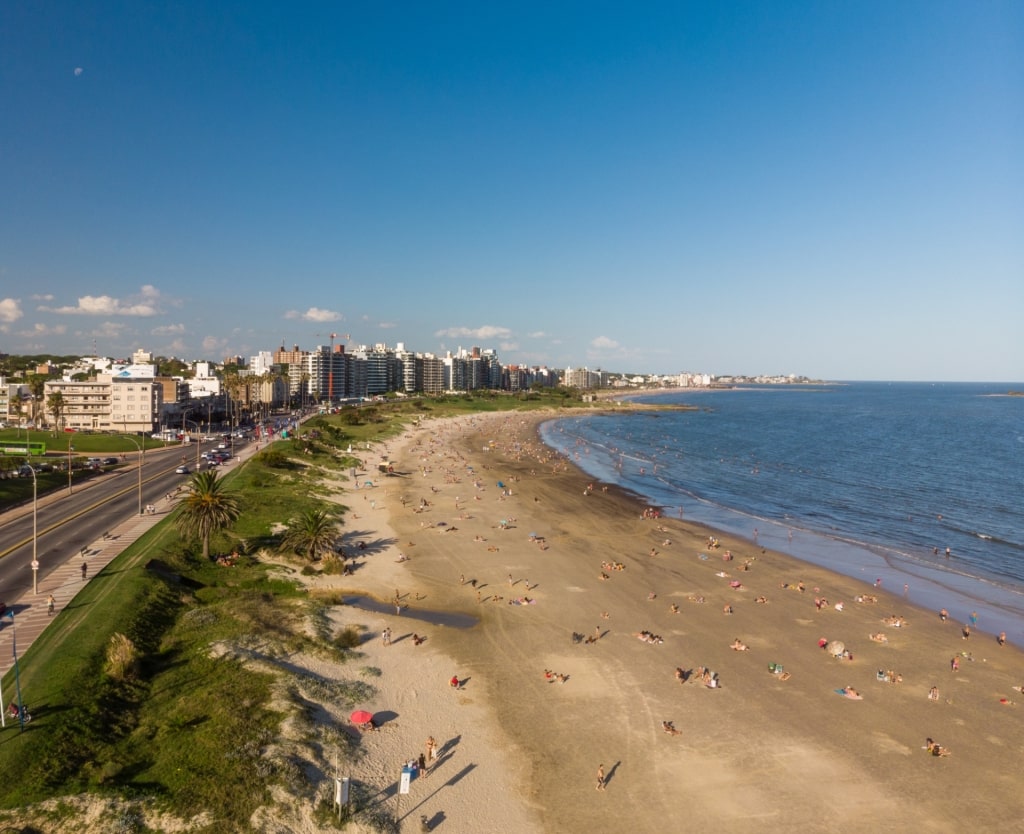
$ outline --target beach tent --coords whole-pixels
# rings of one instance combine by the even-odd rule
[[[828,643],[825,648],[828,653],[836,657],[842,656],[846,648],[844,643],[840,641],[834,640]]]

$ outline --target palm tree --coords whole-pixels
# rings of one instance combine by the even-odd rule
[[[286,532],[282,539],[282,549],[289,548],[298,553],[303,553],[312,561],[317,560],[321,553],[331,550],[337,537],[339,521],[334,514],[322,508],[314,508],[303,512],[288,523]]]
[[[34,374],[28,377],[28,383],[31,394],[31,416],[35,427],[40,428],[39,412],[42,405],[47,377],[41,374]],[[45,414],[43,422],[45,422]]]
[[[66,403],[65,402],[62,392],[58,390],[51,394],[47,400],[47,408],[54,418],[54,435],[60,429],[60,425]]]
[[[13,413],[16,423],[20,427],[25,398],[20,393],[16,393],[9,399],[9,414]]]
[[[237,497],[223,489],[223,483],[213,471],[195,473],[190,479],[190,490],[181,504],[181,510],[176,519],[176,525],[180,533],[188,539],[201,538],[204,558],[209,559],[209,545],[211,534],[228,527],[238,518],[240,512]]]

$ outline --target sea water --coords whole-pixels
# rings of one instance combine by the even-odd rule
[[[937,610],[942,606],[963,623],[976,611],[980,630],[1007,632],[1009,639],[1024,643],[1024,397],[1008,395],[1024,384],[854,382],[823,385],[755,386],[730,389],[689,389],[635,400],[693,406],[693,410],[597,414],[561,419],[542,426],[542,439],[597,479],[630,489],[675,518],[680,516],[857,578]]]

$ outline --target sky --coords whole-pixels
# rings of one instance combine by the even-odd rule
[[[0,6],[0,352],[129,356],[136,348],[188,360],[250,355],[282,346],[386,344],[438,355],[473,345],[494,348],[502,362],[643,373],[794,374],[827,379],[1024,381],[1024,2],[515,2],[81,2],[6,0]]]

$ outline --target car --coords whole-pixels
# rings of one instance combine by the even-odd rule
[[[103,465],[116,465],[121,461],[116,457],[108,457],[103,460]]]
[[[192,472],[187,465],[182,465],[177,467],[175,471],[176,474],[189,474]]]

